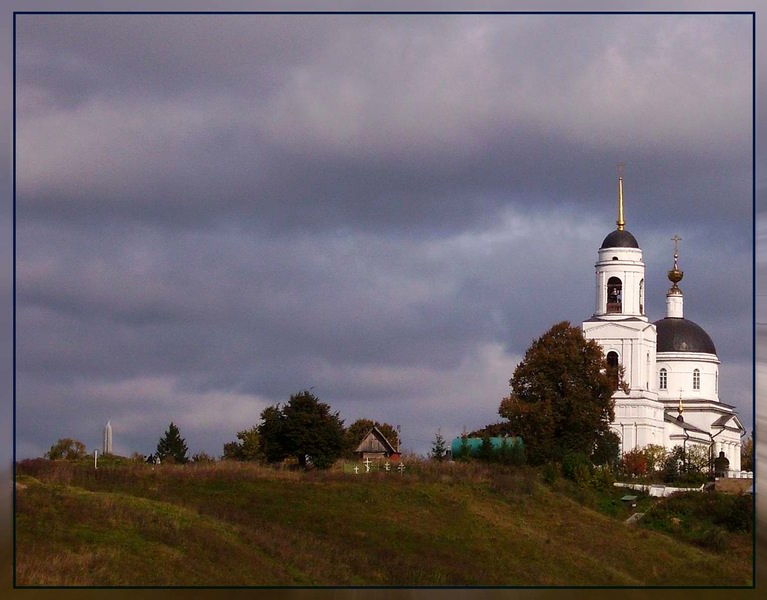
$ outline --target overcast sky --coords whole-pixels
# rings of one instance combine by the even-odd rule
[[[647,311],[652,321],[664,317],[674,233],[679,235],[686,317],[707,329],[720,357],[720,399],[736,406],[747,429],[752,430],[753,171],[752,166],[752,17],[746,15],[78,15],[18,15],[16,21],[16,457],[41,456],[58,438],[71,437],[99,449],[103,425],[111,420],[116,454],[151,453],[171,420],[178,425],[191,451],[219,456],[238,431],[257,424],[262,409],[308,387],[348,423],[363,417],[402,426],[403,449],[426,454],[438,428],[449,438],[493,422],[514,370],[532,340],[563,319],[578,325],[594,313],[596,251],[617,220],[617,162],[623,162],[626,227],[639,240],[647,270]]]

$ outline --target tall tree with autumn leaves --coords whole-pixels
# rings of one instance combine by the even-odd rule
[[[614,402],[612,397],[620,380],[610,370],[602,350],[597,342],[585,339],[580,328],[571,326],[569,322],[562,322],[555,325],[541,337],[533,342],[510,380],[511,394],[500,403],[499,414],[508,420],[510,429],[523,438],[529,461],[535,463],[559,460],[568,453],[581,453],[591,456],[599,439],[609,431],[609,424],[614,418]]]

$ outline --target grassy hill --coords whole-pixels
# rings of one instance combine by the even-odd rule
[[[102,467],[39,460],[20,465],[17,480],[16,531],[16,585],[361,586],[627,586],[664,585],[743,586],[752,584],[750,534],[730,535],[719,543],[718,554],[643,527],[626,526],[619,501],[612,501],[612,517],[587,507],[541,481],[535,470],[491,468],[472,464],[411,465],[405,473],[346,474],[339,472],[284,472],[242,463],[174,465],[115,464]]]

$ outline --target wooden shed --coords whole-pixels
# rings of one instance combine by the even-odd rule
[[[375,425],[364,437],[355,452],[361,460],[369,459],[373,460],[378,459],[389,459],[395,462],[399,460],[400,456],[400,452],[393,446],[378,428]]]

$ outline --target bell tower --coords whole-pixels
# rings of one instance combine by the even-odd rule
[[[635,318],[648,321],[645,311],[645,266],[642,260],[642,252],[634,236],[625,228],[623,194],[622,163],[619,167],[618,190],[618,218],[616,222],[617,228],[605,238],[598,252],[598,260],[596,264],[596,302],[594,318],[607,320],[620,320],[628,318]]]
[[[601,346],[610,369],[617,373],[623,372],[619,388],[613,395],[615,402],[615,419],[611,427],[622,439],[622,452],[649,444],[663,444],[664,418],[663,405],[658,400],[658,394],[655,389],[656,367],[656,329],[645,314],[645,266],[642,259],[642,252],[636,239],[626,228],[624,213],[623,175],[622,165],[619,165],[618,190],[618,216],[615,229],[606,236],[598,251],[598,259],[595,265],[596,279],[596,302],[594,315],[582,324],[584,338],[596,341]]]

